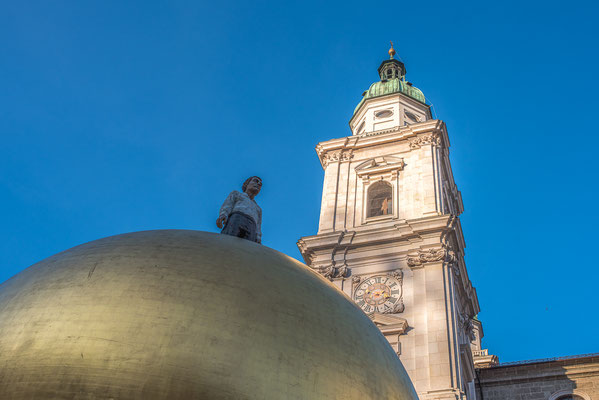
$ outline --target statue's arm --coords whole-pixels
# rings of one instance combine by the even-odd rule
[[[225,200],[219,211],[219,216],[216,223],[219,228],[222,228],[232,211],[235,205],[237,198],[238,191],[232,191]]]
[[[260,243],[261,243],[262,232],[261,231],[262,213],[261,209],[260,208],[258,214],[257,233],[257,242]]]

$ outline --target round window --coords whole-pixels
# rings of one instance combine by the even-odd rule
[[[375,117],[378,118],[387,118],[392,116],[393,115],[393,111],[391,110],[383,110],[381,111],[375,112]]]

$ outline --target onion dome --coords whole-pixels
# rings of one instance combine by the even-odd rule
[[[383,61],[378,69],[380,81],[373,83],[368,90],[363,93],[363,98],[354,110],[354,114],[357,111],[366,99],[397,93],[401,93],[422,103],[426,103],[425,97],[422,91],[415,87],[405,79],[406,71],[404,63],[394,58],[395,52],[392,44],[389,51],[390,59]]]

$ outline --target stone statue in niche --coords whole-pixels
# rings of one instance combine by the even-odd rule
[[[382,202],[382,204],[380,210],[380,215],[385,215],[389,214],[389,198],[387,197],[385,197]]]
[[[367,217],[373,217],[392,214],[392,187],[389,183],[382,181],[372,184],[368,191],[368,206]]]
[[[219,216],[216,222],[217,227],[222,228],[221,233],[241,238],[259,243],[261,243],[261,225],[262,211],[254,199],[256,195],[260,192],[262,185],[262,179],[256,176],[252,176],[245,181],[242,186],[242,192],[232,191],[228,196],[220,209]]]

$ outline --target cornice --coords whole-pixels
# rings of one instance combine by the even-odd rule
[[[372,249],[377,247],[391,249],[398,254],[407,254],[407,250],[400,250],[402,244],[409,247],[414,242],[421,242],[432,235],[439,238],[443,237],[443,232],[452,229],[455,217],[450,215],[442,215],[409,220],[393,220],[386,224],[378,224],[374,226],[361,226],[349,231],[339,231],[320,233],[313,236],[306,236],[299,239],[297,244],[306,264],[310,266],[316,255],[330,253],[340,246],[344,247],[346,251],[358,248],[367,249]]]
[[[336,278],[346,273],[346,268],[353,268],[372,257],[369,252],[375,251],[382,256],[404,258],[411,269],[425,268],[428,263],[445,262],[454,274],[456,284],[465,297],[471,300],[472,309],[468,311],[471,317],[480,311],[476,290],[469,279],[463,258],[464,254],[464,243],[459,218],[450,214],[409,220],[394,220],[384,225],[355,227],[352,231],[338,231],[321,233],[313,236],[306,236],[299,239],[297,244],[306,264],[312,267],[315,259],[321,260],[325,259],[329,260],[326,268],[319,266],[329,278]],[[437,237],[442,243],[433,246],[429,245],[414,248],[416,243],[425,241],[431,237]],[[335,254],[342,254],[342,261],[335,260]],[[361,252],[354,252],[355,248],[363,250],[364,257],[360,257]]]
[[[387,130],[380,131],[358,136],[350,136],[331,140],[319,143],[315,149],[323,168],[331,161],[347,161],[352,158],[355,151],[364,148],[388,144],[401,141],[407,140],[411,138],[410,147],[414,149],[427,144],[431,144],[449,147],[449,142],[444,121],[435,119]],[[353,154],[349,159],[344,154]],[[419,138],[419,135],[425,135],[429,135]]]
[[[427,108],[430,116],[430,108],[431,106],[427,104],[413,98],[403,93],[399,92],[396,92],[385,95],[373,97],[365,99],[360,108],[354,112],[348,123],[351,129],[352,121],[357,118],[361,117],[364,113],[362,111],[369,108],[372,103],[380,103],[381,100],[386,101],[395,99],[402,100],[412,104],[412,106],[421,107],[423,106]]]
[[[356,227],[351,231],[356,233],[353,243],[357,245],[370,241],[374,243],[383,242],[390,240],[396,241],[402,237],[420,236],[428,233],[446,229],[453,225],[454,216],[450,215],[434,216],[408,220],[393,220],[385,225],[378,224],[375,226],[362,226]],[[302,252],[312,250],[312,251],[328,247],[336,243],[340,235],[344,233],[343,231],[332,231],[310,236],[305,236],[299,239],[298,246]],[[380,239],[373,239],[374,235]]]
[[[544,368],[538,364],[525,364],[514,366],[504,366],[500,365],[489,368],[485,368],[479,369],[482,386],[491,386],[502,385],[544,380],[565,379],[589,377],[599,376],[599,364],[595,362],[586,364],[583,363],[571,368],[565,368],[559,364],[559,360],[554,362],[549,362],[546,368]],[[513,373],[508,373],[505,372],[507,368],[513,368]],[[527,371],[520,374],[519,371]]]

